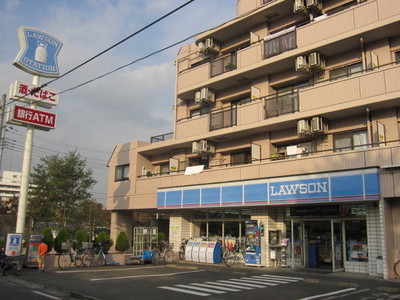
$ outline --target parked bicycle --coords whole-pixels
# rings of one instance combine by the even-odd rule
[[[174,260],[174,254],[172,250],[174,244],[163,241],[159,245],[158,249],[154,250],[152,259],[152,263],[156,265],[172,263]]]
[[[85,251],[82,257],[82,261],[84,266],[86,267],[99,266],[103,266],[107,264],[106,256],[104,252],[104,249],[105,245],[101,244],[98,245],[98,251],[96,251],[93,247],[93,243],[85,243],[86,250]]]
[[[184,261],[185,260],[185,256],[186,246],[189,240],[190,239],[183,238],[181,242],[181,243],[179,251],[179,259]]]
[[[82,256],[84,252],[84,249],[80,248],[78,248],[74,250],[71,242],[62,242],[61,248],[62,250],[61,254],[58,257],[58,265],[61,270],[68,270],[71,266],[73,263],[77,267],[82,267]]]
[[[224,251],[222,259],[225,264],[225,265],[229,267],[238,262],[240,262],[244,263],[245,261],[245,250],[244,243],[240,243],[239,239],[225,239],[225,251]]]

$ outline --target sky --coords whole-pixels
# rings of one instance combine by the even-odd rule
[[[86,161],[87,167],[93,170],[93,176],[97,183],[91,191],[95,200],[105,205],[106,201],[108,174],[107,163],[116,145],[136,140],[149,141],[151,136],[155,136],[173,131],[173,109],[175,94],[175,70],[174,61],[183,43],[76,89],[68,90],[81,84],[134,61],[156,51],[234,18],[236,14],[236,0],[195,0],[178,11],[131,38],[80,68],[50,84],[48,87],[60,91],[59,105],[47,111],[57,115],[57,124],[55,130],[45,131],[34,129],[33,150],[31,169],[44,157],[57,154],[61,157],[67,152],[76,150]],[[33,76],[15,67],[13,63],[20,49],[17,32],[18,27],[23,26],[32,27],[48,33],[64,43],[57,58],[61,75],[65,73],[122,40],[180,6],[188,2],[187,0],[0,0],[0,93],[8,96],[11,83],[17,80],[31,83]],[[6,124],[5,141],[0,171],[21,171],[26,134],[26,127]],[[41,77],[40,85],[54,79]],[[193,38],[184,43],[194,43]],[[19,103],[5,104],[11,106]]]

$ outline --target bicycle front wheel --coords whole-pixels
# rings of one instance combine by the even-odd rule
[[[236,259],[236,254],[234,250],[226,250],[223,255],[223,262],[224,262],[226,266],[230,267],[231,266],[235,263]]]
[[[58,256],[58,265],[61,270],[67,270],[69,269],[72,262],[69,253],[63,253]]]
[[[152,260],[152,264],[157,265],[161,264],[162,263],[162,259],[158,250],[157,250],[153,252]]]
[[[400,260],[398,260],[394,265],[394,271],[397,278],[400,278]]]
[[[179,259],[183,261],[185,260],[185,249],[183,248],[181,248],[179,252]]]
[[[74,260],[75,266],[79,268],[83,266],[83,263],[82,258],[84,253],[83,250],[79,249],[77,249],[75,255]]]
[[[104,254],[102,253],[100,253],[96,255],[94,259],[94,265],[99,266],[105,266],[106,264],[106,258]]]
[[[91,267],[94,259],[94,257],[93,253],[89,251],[85,251],[83,255],[82,256],[82,260],[81,258],[83,266],[88,268]]]
[[[164,257],[164,261],[166,264],[171,263],[175,262],[174,261],[174,254],[172,250],[166,250]]]

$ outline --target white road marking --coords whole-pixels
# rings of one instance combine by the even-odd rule
[[[50,295],[39,291],[31,291],[34,293],[48,298],[57,300],[61,300],[61,298]]]
[[[234,292],[239,291],[241,290],[237,289],[225,287],[215,285],[211,282],[208,282],[204,283],[191,283],[191,285],[201,286],[203,287],[207,287],[215,289],[217,289],[225,291]]]
[[[54,272],[57,273],[61,274],[74,273],[78,273],[103,272],[125,271],[138,270],[145,269],[160,268],[164,268],[161,266],[152,266],[150,267],[146,267],[128,268],[121,268],[117,269],[113,268],[105,269],[95,269],[97,268],[92,269],[84,268],[77,270],[58,271]]]
[[[100,278],[96,278],[90,280],[92,281],[100,281],[113,280],[128,279],[137,278],[156,277],[172,276],[176,275],[187,274],[200,272],[204,272],[204,270],[195,270],[197,271],[179,272],[174,273],[158,274],[143,275],[125,276],[118,277]]]
[[[180,292],[194,295],[201,296],[209,296],[212,294],[198,292],[194,291],[186,290],[178,288],[166,286],[161,286],[157,288],[170,290],[178,292]]]
[[[197,290],[203,292],[219,294],[223,294],[226,292],[222,291],[212,290],[209,288],[208,289],[194,286],[189,285],[185,285],[181,284],[183,285],[174,285],[177,287],[183,288],[187,288]]]
[[[347,292],[357,290],[354,288],[350,288],[342,290],[341,290],[329,293],[317,295],[304,298],[298,299],[301,300],[306,300],[322,298],[323,297],[335,295]]]

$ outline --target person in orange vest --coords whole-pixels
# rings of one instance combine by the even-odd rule
[[[48,246],[45,242],[44,244],[44,240],[43,238],[38,248],[38,256],[39,272],[44,272],[45,264],[45,258],[47,254],[48,250]]]

